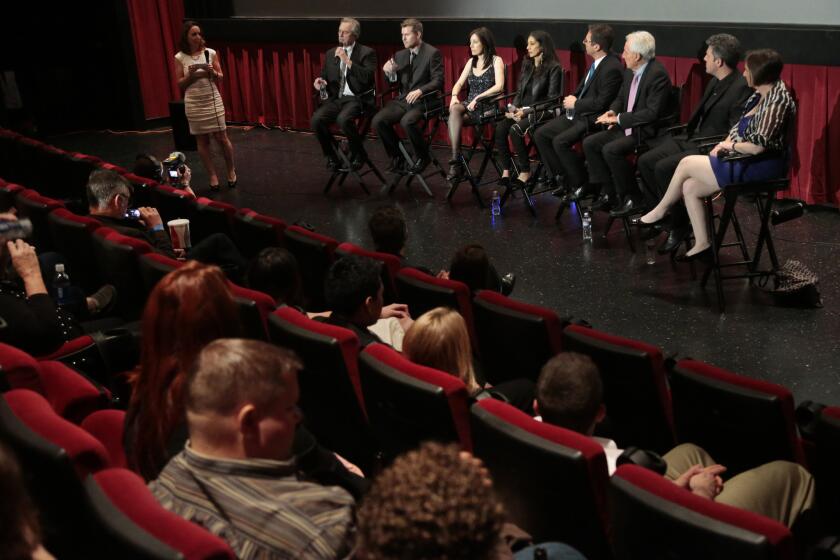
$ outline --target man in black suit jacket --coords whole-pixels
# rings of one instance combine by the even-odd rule
[[[584,78],[579,84],[573,95],[566,96],[563,101],[564,109],[574,111],[571,120],[564,113],[536,130],[535,140],[540,156],[553,175],[564,174],[566,188],[573,191],[585,184],[586,176],[582,161],[571,147],[594,127],[595,119],[606,110],[617,94],[621,85],[623,68],[620,60],[610,52],[613,42],[614,33],[611,26],[602,24],[590,25],[583,43],[586,52],[593,60]]]
[[[667,136],[654,148],[640,156],[637,164],[642,177],[649,204],[656,204],[664,194],[679,162],[684,156],[700,154],[698,139],[726,135],[732,126],[739,118],[746,100],[752,93],[744,78],[736,69],[741,53],[740,43],[734,36],[727,34],[715,34],[706,41],[707,48],[704,58],[706,72],[713,76],[686,126],[685,133],[675,137]],[[664,254],[676,249],[690,232],[688,218],[683,205],[677,205],[671,211],[671,230],[668,238],[658,250]]]
[[[313,114],[311,123],[326,158],[328,169],[336,170],[339,166],[333,145],[333,139],[328,127],[332,123],[336,121],[342,131],[348,139],[352,166],[359,169],[367,159],[354,119],[366,111],[373,111],[375,104],[375,85],[376,55],[374,50],[357,42],[360,32],[360,23],[354,18],[343,18],[338,29],[339,46],[326,52],[324,65],[320,77],[315,80],[313,86],[316,90],[325,89],[328,97]]]
[[[666,114],[671,82],[664,65],[655,60],[655,41],[652,35],[644,30],[627,34],[622,56],[627,67],[619,93],[610,106],[609,110],[598,117],[594,123],[608,125],[608,129],[584,138],[583,147],[589,167],[590,182],[602,185],[602,195],[592,208],[602,208],[610,206],[615,202],[620,208],[614,211],[618,217],[641,211],[641,203],[633,198],[637,192],[633,168],[625,157],[633,151],[639,139],[644,141],[656,136],[657,130],[656,121]]]
[[[444,74],[442,57],[439,50],[422,41],[423,23],[410,17],[401,23],[402,39],[405,49],[399,51],[384,65],[383,69],[389,82],[399,82],[399,96],[387,104],[373,119],[373,126],[382,140],[385,150],[392,159],[390,170],[395,170],[400,166],[401,158],[398,146],[398,138],[393,127],[398,122],[408,136],[414,150],[416,161],[412,171],[421,172],[430,161],[422,132],[416,124],[426,108],[441,104],[442,100],[437,98],[426,101],[419,101],[422,95],[442,89],[444,85]]]

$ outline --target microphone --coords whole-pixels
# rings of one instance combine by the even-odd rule
[[[205,62],[209,65],[209,52],[206,48],[204,51]]]

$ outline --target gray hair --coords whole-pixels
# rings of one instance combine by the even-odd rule
[[[105,208],[111,203],[114,197],[121,194],[125,196],[130,196],[132,188],[130,183],[121,175],[115,171],[104,169],[99,169],[92,172],[89,177],[86,189],[89,206],[97,208]]]
[[[357,40],[360,38],[360,24],[358,20],[354,18],[349,17],[345,17],[341,19],[340,23],[350,23],[352,26],[351,33],[355,36]]]
[[[741,57],[741,45],[737,38],[730,34],[722,33],[710,36],[706,41],[706,45],[711,47],[713,56],[723,61],[726,65],[732,69],[736,68]]]
[[[639,54],[643,60],[648,61],[655,57],[655,40],[652,34],[646,31],[635,31],[626,36],[630,51]]]

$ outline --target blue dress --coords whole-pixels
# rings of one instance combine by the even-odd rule
[[[788,171],[787,157],[783,155],[773,158],[760,159],[753,161],[746,160],[730,162],[724,161],[715,156],[709,155],[710,162],[719,187],[723,187],[732,184],[744,182],[760,181],[774,179],[786,176]],[[746,115],[741,117],[738,124],[738,136],[742,138],[754,115]],[[746,113],[750,110],[752,106],[747,106]]]

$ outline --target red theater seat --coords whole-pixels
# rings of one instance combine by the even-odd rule
[[[350,243],[346,242],[338,245],[335,256],[339,257],[352,254],[353,255],[367,257],[382,263],[382,277],[384,292],[384,299],[386,304],[397,302],[397,297],[395,283],[395,277],[401,266],[400,260],[397,256],[381,252],[369,251]]]
[[[285,241],[286,247],[296,258],[300,267],[303,288],[307,301],[306,309],[313,311],[320,311],[325,309],[324,293],[324,284],[328,271],[334,260],[334,253],[338,244],[336,240],[327,236],[311,232],[304,228],[297,226],[289,226],[285,231]]]
[[[465,319],[472,343],[474,352],[478,349],[473,322],[473,314],[471,298],[468,287],[464,283],[452,280],[437,278],[414,268],[403,268],[396,274],[396,286],[400,302],[408,305],[412,317],[416,318],[428,311],[437,307],[449,307],[459,312]]]
[[[109,465],[118,468],[129,468],[123,445],[123,440],[125,417],[125,412],[121,410],[111,409],[93,411],[79,424],[83,429],[96,438],[105,447],[109,455]]]
[[[234,239],[241,252],[248,258],[253,258],[266,247],[280,247],[284,245],[284,232],[286,228],[285,222],[280,219],[260,214],[248,208],[241,208],[234,217],[233,222]]]
[[[268,317],[277,307],[276,303],[272,297],[262,292],[242,287],[229,281],[230,289],[239,309],[245,336],[259,340],[267,340]]]

